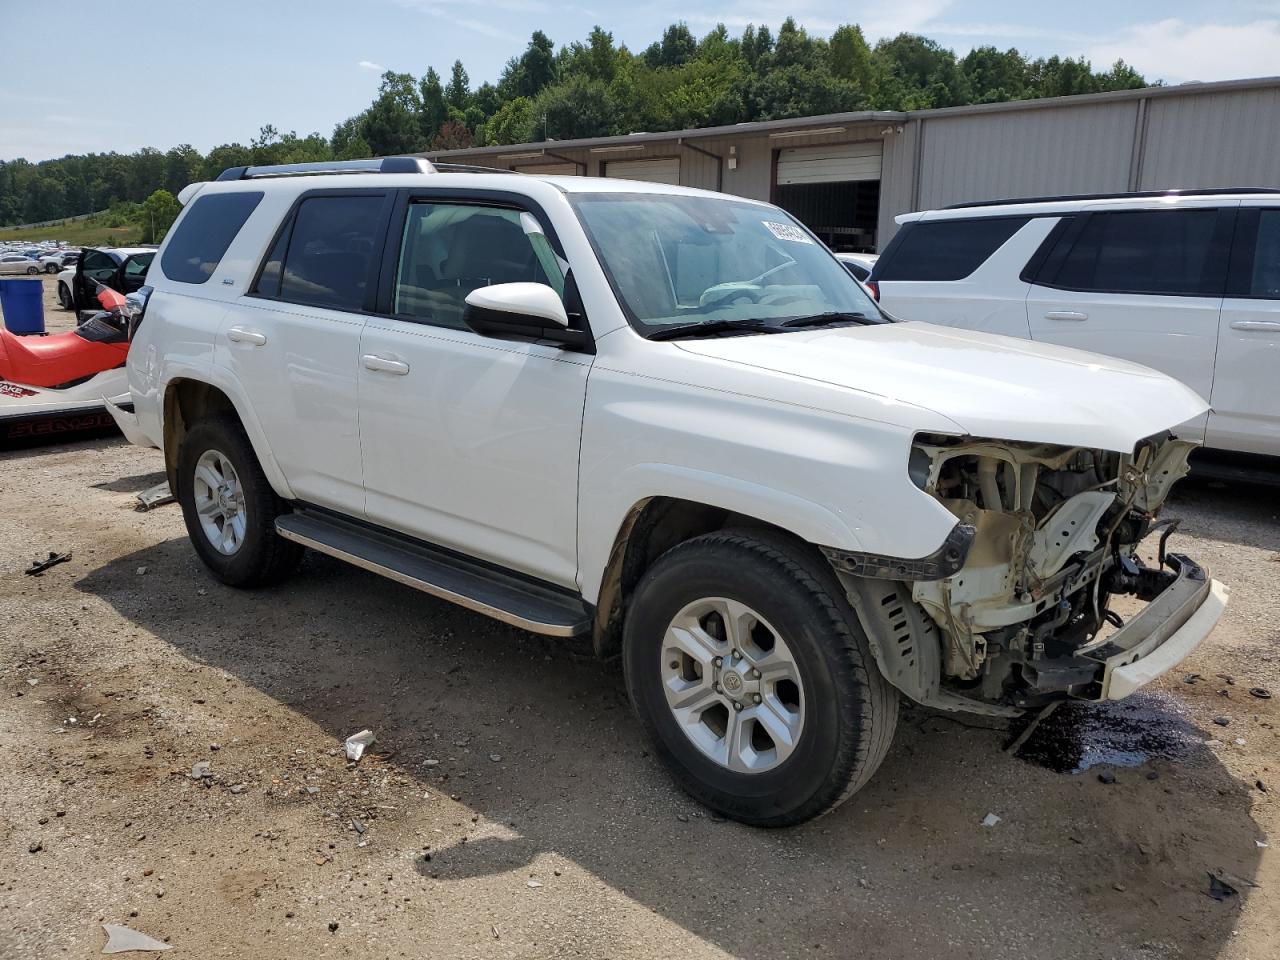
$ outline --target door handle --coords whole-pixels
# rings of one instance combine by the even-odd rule
[[[1280,332],[1280,322],[1276,321],[1256,320],[1242,320],[1233,322],[1229,325],[1232,329],[1246,331]]]
[[[1052,311],[1045,314],[1046,319],[1058,321],[1084,321],[1088,319],[1088,314],[1076,311]]]
[[[238,343],[242,342],[251,344],[255,346],[266,345],[267,339],[265,335],[258,332],[246,330],[240,327],[232,327],[227,332],[228,339]]]
[[[372,371],[383,372],[401,376],[408,375],[410,368],[407,363],[373,355],[362,355],[362,361],[365,368]]]

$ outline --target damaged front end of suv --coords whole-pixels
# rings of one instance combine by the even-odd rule
[[[1196,445],[1166,434],[1140,441],[1130,454],[1078,447],[928,435],[915,437],[908,472],[913,483],[940,502],[958,521],[947,541],[933,557],[907,562],[836,551],[827,554],[855,603],[884,675],[909,697],[931,706],[1010,715],[1058,698],[1119,699],[1175,665],[1209,632],[1196,616],[1213,626],[1225,603],[1226,591],[1190,558],[1164,550],[1174,524],[1156,517],[1173,484],[1187,472],[1187,459]],[[1134,596],[1148,605],[1126,622],[1110,605],[1113,597]],[[1146,565],[1138,554],[1138,544],[1155,531],[1160,533],[1157,566]]]

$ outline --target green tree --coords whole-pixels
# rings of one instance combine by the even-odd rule
[[[412,76],[388,71],[383,76],[378,97],[364,114],[360,134],[368,146],[373,156],[385,156],[416,152],[421,148],[423,141],[420,124],[421,102],[418,89]]]
[[[175,195],[189,184],[200,179],[202,160],[201,154],[189,144],[183,144],[168,151],[165,155],[165,171],[163,187]]]
[[[470,95],[469,86],[469,77],[461,61],[455,60],[451,72],[450,80],[445,89],[445,98],[449,106],[453,107],[459,110],[465,110],[468,104]]]
[[[472,146],[475,141],[471,131],[461,121],[450,119],[444,123],[431,145],[431,150],[445,150],[462,149]]]
[[[830,40],[830,66],[832,75],[838,79],[850,82],[860,90],[869,94],[872,88],[874,71],[871,50],[860,27],[856,25],[844,25],[837,28]]]
[[[545,89],[534,101],[533,112],[538,121],[545,117],[545,135],[558,139],[567,139],[607,135],[615,132],[613,121],[615,114],[607,86],[598,81],[577,77]]]
[[[180,213],[181,207],[172,193],[164,189],[157,189],[141,204],[137,218],[143,230],[142,243],[159,243]]]
[[[490,118],[486,125],[486,139],[490,144],[505,145],[530,142],[536,139],[533,101],[522,96],[508,101]]]

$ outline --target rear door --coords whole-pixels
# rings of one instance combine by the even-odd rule
[[[1027,322],[1033,339],[1095,352],[1147,365],[1178,379],[1208,400],[1212,392],[1217,339],[1236,204],[1190,201],[1171,209],[1113,210],[1079,214],[1061,235],[1038,269],[1026,301]],[[1188,426],[1186,436],[1201,438],[1205,425],[1204,416]]]
[[[373,302],[387,216],[393,192],[385,190],[316,190],[303,194],[283,224],[249,294],[236,299],[222,321],[217,356],[238,378],[260,421],[275,459],[297,498],[355,516],[363,516],[364,498],[358,422],[357,372],[360,335]]]
[[[1024,338],[1029,337],[1024,304],[1029,284],[1019,276],[1026,263],[1055,225],[1058,217],[1009,216],[949,217],[908,222],[899,231],[871,270],[870,283],[877,285],[880,305],[895,318],[917,320]]]
[[[1217,358],[1206,444],[1217,448],[1280,456],[1280,392],[1275,381],[1280,370],[1280,208],[1242,208],[1237,225],[1227,295],[1223,302],[1219,326]]]

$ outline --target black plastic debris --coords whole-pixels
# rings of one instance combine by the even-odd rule
[[[1268,689],[1263,687],[1253,687],[1249,689],[1249,694],[1254,697],[1260,699],[1271,699],[1272,695]]]
[[[1223,902],[1233,897],[1238,896],[1238,890],[1233,886],[1212,873],[1209,873],[1209,888],[1208,895],[1217,901]]]
[[[70,561],[72,558],[72,553],[59,554],[55,552],[51,551],[45,560],[34,561],[25,571],[25,574],[33,576],[40,576],[48,569],[58,564]]]
[[[1099,782],[1109,785],[1115,784],[1117,781],[1115,775],[1109,772],[1098,773],[1098,778]]]

